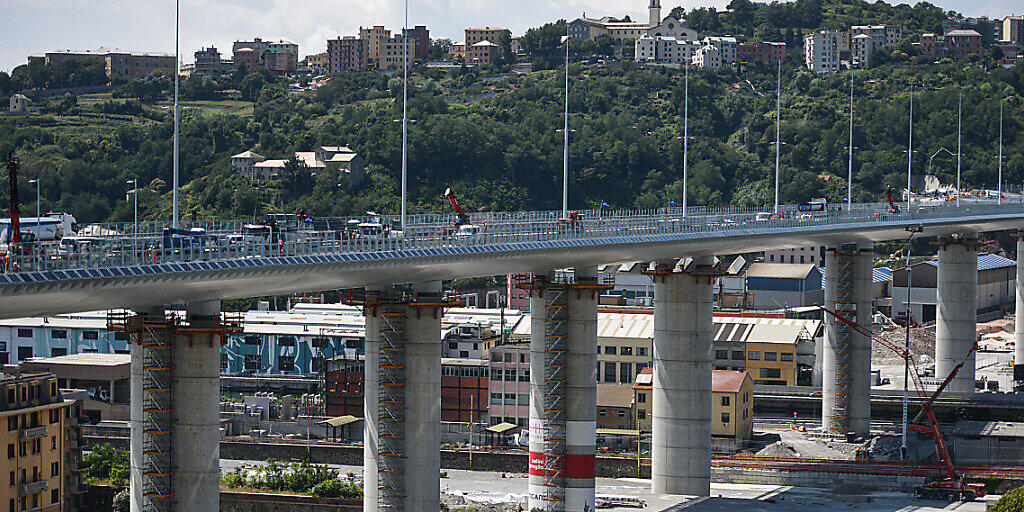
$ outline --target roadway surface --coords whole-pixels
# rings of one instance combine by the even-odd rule
[[[643,510],[664,512],[684,510],[698,512],[807,512],[835,512],[839,510],[856,510],[860,512],[954,511],[971,512],[983,512],[997,497],[993,496],[971,503],[949,503],[932,500],[920,500],[904,493],[841,494],[830,490],[781,486],[712,483],[711,497],[700,499],[672,496],[656,496],[651,493],[649,480],[630,478],[613,479],[596,478],[596,494],[639,497],[648,504]],[[496,499],[511,498],[525,498],[527,479],[525,474],[504,475],[500,473],[445,470],[447,477],[441,480],[441,492],[446,493]],[[221,472],[228,472],[240,467],[252,467],[262,463],[257,461],[221,460]],[[329,465],[344,473],[351,472],[359,478],[362,474],[362,466]],[[614,508],[613,511],[635,511],[635,508]]]
[[[40,270],[0,273],[0,319],[104,309],[157,307],[172,304],[426,281],[528,272],[629,261],[648,261],[738,253],[808,245],[835,245],[905,239],[908,227],[922,225],[925,237],[1015,229],[1024,224],[1024,207],[1018,204],[966,204],[959,208],[951,206],[917,208],[900,214],[885,214],[886,205],[854,205],[854,210],[807,214],[791,213],[780,219],[765,218],[754,212],[727,211],[682,217],[679,213],[647,211],[594,216],[568,226],[547,212],[492,213],[479,235],[462,239],[445,235],[439,225],[409,225],[401,239],[343,239],[339,233],[318,233],[319,239],[302,238],[272,246],[261,244],[255,253],[249,246],[227,245],[163,252],[140,264],[130,237],[120,237],[120,245],[94,258],[34,261]],[[34,259],[28,256],[23,263],[28,270]]]

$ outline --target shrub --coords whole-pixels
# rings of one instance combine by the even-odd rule
[[[993,507],[988,510],[991,512],[1024,512],[1024,487],[1019,487],[1009,492],[1005,493],[996,503]]]

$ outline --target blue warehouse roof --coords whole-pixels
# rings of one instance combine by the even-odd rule
[[[1016,262],[1012,260],[993,254],[978,254],[978,271],[993,270],[993,269],[1012,268],[1016,266]],[[935,266],[939,265],[937,259],[933,259],[925,263]]]
[[[892,281],[892,276],[893,272],[891,268],[885,267],[873,268],[873,282],[876,283]]]

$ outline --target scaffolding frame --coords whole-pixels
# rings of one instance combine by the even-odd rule
[[[835,360],[835,399],[831,408],[828,412],[830,419],[829,433],[840,435],[846,434],[850,427],[850,391],[854,368],[852,367],[853,347],[857,333],[845,322],[832,321],[833,349]],[[834,250],[836,290],[834,310],[854,324],[857,320],[857,285],[855,275],[859,251],[855,249],[849,250],[839,248]]]

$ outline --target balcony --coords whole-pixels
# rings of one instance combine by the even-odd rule
[[[19,496],[29,495],[38,492],[47,490],[48,487],[46,479],[33,482],[27,483],[22,484],[19,489]]]
[[[33,427],[35,428],[22,429],[19,433],[19,438],[25,440],[29,439],[33,439],[46,436],[48,427],[46,426]]]

